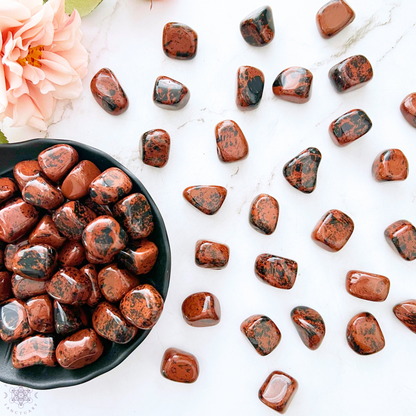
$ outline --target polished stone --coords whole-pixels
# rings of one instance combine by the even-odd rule
[[[77,267],[81,265],[85,260],[85,249],[82,244],[78,241],[67,241],[62,247],[59,252],[58,257],[59,264],[63,267]]]
[[[273,83],[273,91],[274,95],[283,100],[299,104],[305,103],[309,101],[311,97],[311,92],[313,77],[312,73],[307,69],[295,66],[286,69],[278,75]]]
[[[332,122],[329,128],[329,134],[334,143],[339,146],[345,146],[353,142],[368,133],[372,127],[372,123],[367,114],[363,111],[358,109],[354,109],[337,118],[337,119]]]
[[[256,258],[255,265],[255,274],[260,280],[274,287],[281,289],[291,289],[295,283],[298,270],[298,265],[295,261],[270,254],[264,253],[266,254],[261,254]]]
[[[316,148],[311,147],[301,152],[301,153],[285,164],[283,170],[283,174],[286,180],[296,189],[304,193],[309,193],[313,192],[316,186],[318,169],[322,158],[320,151]]]
[[[65,243],[66,239],[65,237],[61,236],[57,227],[53,221],[51,215],[45,215],[30,234],[29,239],[29,244],[45,244],[51,246],[57,250]]]
[[[194,383],[197,379],[199,375],[199,364],[197,358],[192,354],[176,348],[170,348],[166,350],[162,359],[161,368],[161,374],[166,378],[172,381],[183,383]]]
[[[221,310],[219,301],[214,295],[208,292],[198,292],[187,297],[182,304],[182,314],[186,323],[194,327],[205,327],[217,325],[220,321],[221,315]]]
[[[125,267],[134,274],[139,275],[146,274],[150,272],[156,263],[158,255],[158,248],[153,242],[146,239],[142,239],[135,242],[131,246],[124,249],[119,253],[118,257],[118,261]]]
[[[235,162],[244,159],[248,156],[249,150],[247,141],[241,129],[236,122],[229,120],[224,120],[216,125],[215,132],[217,147],[217,153],[220,160],[225,163]]]
[[[332,84],[337,91],[341,93],[348,91],[352,91],[362,87],[368,83],[373,77],[373,70],[371,64],[367,59],[367,58],[361,55],[356,55],[346,59],[332,67],[329,72],[329,77]]]
[[[227,245],[205,240],[198,240],[195,247],[195,261],[196,265],[203,268],[207,268],[211,269],[218,270],[225,268],[228,264],[230,253],[229,247]]]
[[[170,136],[165,130],[161,129],[155,129],[145,132],[142,136],[141,140],[142,152],[142,159],[145,165],[161,168],[165,166],[168,163],[170,150]]]
[[[270,43],[274,39],[275,31],[272,11],[269,6],[264,6],[255,10],[243,19],[240,24],[240,31],[245,41],[252,46],[261,47]]]
[[[25,305],[21,300],[15,299],[11,299],[0,305],[0,339],[5,342],[13,342],[30,335],[33,331],[30,326]]]
[[[237,76],[237,94],[236,101],[237,107],[241,110],[251,110],[257,108],[263,95],[264,85],[264,73],[255,67],[247,66],[243,66],[238,69]]]
[[[159,76],[156,80],[154,88],[153,96],[153,100],[156,105],[161,108],[168,110],[179,110],[185,107],[189,101],[190,97],[190,92],[186,86],[178,81],[168,77],[164,76]]]
[[[253,200],[249,216],[249,221],[253,228],[262,233],[267,235],[271,235],[275,230],[277,226],[279,215],[279,204],[275,198],[267,194],[260,194]]]
[[[324,338],[326,331],[325,324],[321,315],[314,309],[304,306],[299,306],[292,309],[291,314],[291,318],[300,337],[305,346],[311,350],[315,350],[319,348]]]
[[[16,298],[20,299],[24,299],[44,294],[46,293],[46,281],[40,281],[29,279],[19,275],[14,274],[11,279],[12,292]]]
[[[194,58],[197,52],[198,41],[198,37],[196,32],[188,26],[184,24],[175,22],[170,22],[165,25],[163,32],[163,48],[165,55],[173,59],[184,60],[189,60]]]
[[[11,360],[12,364],[15,369],[20,369],[38,365],[52,367],[56,366],[55,345],[54,337],[37,334],[38,335],[31,336],[13,346],[12,356]]]
[[[330,210],[324,215],[315,227],[312,233],[312,239],[321,247],[331,252],[337,252],[343,248],[350,238],[354,230],[354,224],[352,220],[349,216],[338,210]]]
[[[396,317],[412,332],[416,333],[416,300],[408,300],[398,304],[394,306],[393,311]]]
[[[416,93],[411,93],[405,97],[400,106],[400,109],[403,116],[406,120],[411,126],[416,128]]]
[[[298,388],[298,383],[294,378],[287,374],[280,371],[275,371],[270,374],[261,387],[258,394],[259,398],[265,405],[282,414],[286,412]]]
[[[389,149],[380,153],[376,158],[373,163],[372,169],[373,177],[378,181],[402,181],[406,179],[408,175],[409,167],[408,161],[406,157],[401,150],[397,149]]]
[[[26,184],[22,191],[22,196],[23,200],[30,204],[43,209],[48,210],[53,210],[57,208],[63,204],[64,200],[62,192],[57,188],[50,184],[47,180],[40,176],[34,179],[33,179]]]
[[[269,354],[279,345],[281,338],[281,334],[279,329],[273,321],[268,317],[264,315],[253,315],[243,321],[240,327],[241,332],[245,335],[258,354],[265,356]]]
[[[95,266],[92,264],[88,264],[84,266],[79,270],[91,281],[92,290],[91,294],[87,302],[88,306],[94,307],[100,302],[102,298],[102,293],[98,281],[98,273]]]
[[[319,32],[323,38],[329,38],[334,36],[343,30],[347,26],[355,20],[355,13],[347,3],[343,0],[332,0],[323,6],[318,12],[316,16],[316,21]]]
[[[54,320],[55,330],[57,334],[65,336],[69,334],[77,331],[87,326],[88,324],[88,319],[86,314],[82,306],[77,306],[67,305],[54,300],[53,309],[54,307]]]
[[[416,228],[408,221],[404,220],[400,220],[395,222],[385,229],[384,234],[389,244],[392,248],[396,250],[403,259],[408,261],[412,261],[416,259]]]
[[[13,172],[14,178],[18,184],[21,191],[29,181],[38,177],[44,175],[44,174],[37,160],[25,160],[17,163],[14,167]]]
[[[37,332],[44,333],[50,333],[54,332],[54,328],[53,307],[51,299],[48,295],[44,294],[30,299],[26,301],[26,309],[28,317],[29,324],[32,329]]]
[[[103,68],[97,72],[91,81],[90,88],[95,101],[108,113],[112,115],[119,115],[123,113],[128,109],[129,103],[127,96],[113,72],[107,68]]]
[[[346,280],[346,290],[352,295],[358,298],[370,301],[381,302],[387,298],[390,288],[390,280],[386,277],[381,275],[359,271],[353,270],[347,273]]]
[[[224,202],[227,195],[227,189],[221,186],[209,185],[199,185],[195,186],[191,186],[187,188],[183,191],[183,196],[189,203],[200,211],[207,215],[212,215],[216,213],[220,209]]]
[[[0,178],[0,203],[3,203],[15,196],[18,193],[19,189],[16,183],[13,179],[5,177],[6,178]]]
[[[349,345],[353,351],[360,355],[368,355],[376,353],[382,350],[385,345],[385,340],[381,329],[375,317],[370,313],[364,312],[354,316],[347,325],[347,340]]]

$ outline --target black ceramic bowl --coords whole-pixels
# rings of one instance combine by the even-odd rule
[[[133,183],[133,192],[141,192],[147,199],[152,209],[155,227],[153,232],[149,238],[158,246],[159,252],[157,263],[149,274],[141,276],[141,282],[152,284],[166,300],[169,285],[171,265],[170,247],[166,230],[161,214],[148,192],[139,180],[129,171],[114,159],[101,151],[84,144],[67,140],[45,139],[35,139],[23,142],[11,144],[0,144],[0,177],[8,176],[13,177],[12,172],[14,165],[23,160],[36,159],[41,151],[56,144],[65,143],[74,147],[79,154],[80,160],[87,159],[96,164],[101,171],[111,167],[117,167],[124,171],[131,179]],[[150,331],[139,330],[138,334],[134,340],[127,344],[123,345],[109,342],[105,343],[105,351],[99,360],[83,368],[76,370],[66,370],[59,366],[55,367],[34,366],[18,370],[12,366],[11,361],[12,344],[3,343],[0,339],[0,381],[11,384],[24,386],[36,389],[49,389],[76,385],[92,379],[114,368],[124,360],[142,343]]]

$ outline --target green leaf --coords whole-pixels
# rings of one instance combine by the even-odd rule
[[[65,12],[69,15],[74,11],[72,10],[77,9],[81,17],[85,16],[92,12],[102,1],[103,0],[65,0]]]
[[[0,129],[0,143],[9,143],[8,140],[2,131]]]

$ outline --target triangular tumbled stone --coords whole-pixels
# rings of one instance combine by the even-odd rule
[[[183,195],[186,200],[192,205],[203,213],[208,215],[212,215],[216,213],[221,207],[227,195],[227,189],[221,186],[203,185],[201,186],[192,186],[187,188],[183,191]]]
[[[313,192],[316,186],[317,178],[317,173],[322,157],[320,151],[316,148],[311,147],[305,150],[298,155],[286,164],[283,169],[283,174],[287,181],[295,188],[304,193],[309,193]]]

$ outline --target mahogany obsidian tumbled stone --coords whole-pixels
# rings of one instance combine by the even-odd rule
[[[70,169],[78,163],[79,157],[77,151],[72,146],[65,144],[59,144],[43,150],[38,156],[38,163],[44,174],[53,182],[60,182],[70,170]]]
[[[403,116],[406,120],[411,126],[416,128],[416,93],[411,93],[405,97],[400,106],[400,109]]]
[[[0,178],[0,203],[2,203],[13,197],[18,191],[19,189],[16,183],[13,179],[9,178]]]
[[[365,56],[357,55],[346,59],[332,67],[329,72],[329,77],[332,84],[337,91],[341,93],[347,91],[352,91],[362,87],[373,78],[373,70],[371,64]]]
[[[229,259],[229,248],[227,245],[205,240],[199,240],[196,242],[195,253],[195,261],[197,266],[204,268],[208,268],[218,270],[225,268],[227,266]]]
[[[270,254],[265,253],[260,255],[256,258],[255,265],[255,274],[260,280],[274,287],[281,289],[291,289],[295,283],[298,270],[298,265],[295,261]]]
[[[370,273],[354,270],[347,272],[346,281],[346,290],[352,295],[358,298],[370,301],[381,302],[385,300],[389,294],[390,284],[390,280],[386,277],[381,275]]]
[[[395,222],[386,228],[384,234],[390,246],[396,250],[403,259],[408,261],[412,261],[416,259],[416,229],[409,221],[405,220],[400,220]]]
[[[13,271],[13,262],[14,256],[16,253],[20,248],[29,244],[27,237],[23,237],[13,243],[7,244],[4,250],[4,264],[5,268],[9,271]]]
[[[332,122],[329,128],[329,134],[334,143],[339,146],[346,146],[369,132],[372,127],[372,123],[367,114],[363,111],[358,109],[354,109],[341,116]]]
[[[92,291],[90,297],[87,302],[88,306],[93,307],[99,303],[102,298],[102,294],[99,286],[98,279],[98,274],[96,268],[93,264],[88,264],[84,266],[79,270],[91,281]]]
[[[209,185],[199,185],[195,186],[191,186],[187,188],[183,191],[183,196],[189,203],[200,211],[207,215],[212,215],[216,213],[221,207],[224,202],[227,195],[227,189],[221,186]]]
[[[242,131],[236,122],[228,119],[217,124],[215,130],[217,149],[217,153],[220,160],[225,163],[234,162],[244,159],[248,156],[249,149],[247,141]]]
[[[184,383],[192,383],[196,381],[199,375],[199,363],[195,356],[192,354],[176,348],[170,348],[166,350],[162,359],[161,368],[161,374],[168,379],[172,381]]]
[[[262,233],[267,235],[271,235],[275,230],[277,226],[279,215],[279,205],[276,199],[268,194],[260,194],[253,200],[249,216],[249,221],[253,228]]]
[[[264,73],[255,67],[247,66],[242,66],[238,69],[237,76],[237,94],[236,101],[237,107],[241,110],[251,110],[257,108],[263,95],[264,85]]]
[[[67,305],[54,300],[53,309],[54,307],[54,320],[55,330],[57,334],[62,335],[67,335],[76,331],[88,325],[88,319],[84,310],[82,306]]]
[[[54,331],[53,306],[50,297],[45,294],[30,299],[26,301],[26,309],[28,317],[29,324],[32,329],[37,332],[44,333],[50,333]]]
[[[30,326],[29,323],[26,310],[25,305],[21,300],[15,299],[11,299],[0,305],[0,337],[3,342],[12,342],[30,335],[33,331]]]
[[[171,78],[164,76],[159,76],[156,80],[154,88],[153,96],[153,100],[156,105],[161,108],[168,110],[179,110],[185,107],[188,102],[190,98],[190,93],[187,87],[181,83]]]
[[[310,98],[313,78],[312,72],[304,68],[294,66],[284,70],[277,76],[273,84],[273,93],[279,98],[283,100],[299,104],[308,102]]]
[[[26,160],[17,163],[14,167],[13,172],[14,177],[20,189],[23,189],[27,182],[40,176],[44,174],[37,160]]]
[[[316,148],[312,147],[305,150],[288,162],[285,165],[283,169],[283,175],[290,185],[302,192],[308,194],[314,191],[316,186],[318,169],[322,158],[320,151]]]
[[[29,279],[19,275],[14,274],[11,279],[12,291],[15,297],[19,299],[24,299],[35,296],[41,295],[46,293],[46,281],[42,281]]]
[[[258,9],[257,9],[244,18],[240,25],[240,31],[245,41],[250,45],[259,47],[264,46],[273,40],[275,31],[272,11],[269,6],[264,6]]]
[[[58,189],[52,185],[45,179],[40,176],[36,178],[29,181],[25,186],[22,191],[22,197],[24,200],[32,205],[48,210],[52,210],[57,208],[64,203],[64,198],[62,192]]]
[[[319,10],[316,16],[316,21],[319,32],[323,38],[329,38],[334,36],[344,29],[347,26],[355,20],[355,13],[347,3],[343,0],[331,0]]]
[[[393,311],[396,317],[412,332],[416,333],[416,300],[408,300],[398,304],[394,306]]]
[[[376,158],[373,163],[372,170],[373,177],[379,182],[388,181],[401,181],[407,179],[409,167],[408,161],[406,157],[401,150],[397,149],[387,149],[379,154]]]
[[[85,258],[85,249],[82,244],[78,241],[67,241],[59,251],[58,260],[60,264],[64,267],[78,267],[84,262]]]
[[[221,315],[221,311],[220,304],[216,296],[208,292],[198,292],[187,297],[182,304],[182,314],[186,323],[194,327],[204,327],[217,325],[220,321]]]
[[[315,350],[319,348],[324,338],[326,331],[325,324],[321,315],[314,309],[304,306],[297,306],[291,312],[291,318],[300,337],[305,346],[311,350]]]
[[[146,239],[143,239],[136,242],[130,247],[124,249],[119,253],[118,257],[118,261],[131,272],[137,275],[145,274],[150,272],[155,264],[158,256],[158,249],[156,245],[152,242]]]
[[[20,342],[13,347],[12,356],[12,364],[15,369],[20,369],[37,365],[42,365],[52,367],[56,366],[55,345],[54,337],[38,334],[29,337]]]
[[[63,245],[66,240],[66,238],[60,235],[58,229],[52,219],[51,215],[45,215],[30,234],[29,239],[29,244],[45,244],[51,246],[57,250]]]
[[[103,68],[97,72],[91,81],[90,87],[94,98],[99,105],[108,113],[112,115],[119,115],[123,113],[128,109],[129,103],[127,96],[113,72],[107,68]]]
[[[175,22],[170,22],[165,25],[163,32],[163,48],[165,55],[173,59],[184,60],[189,60],[194,58],[197,52],[198,38],[197,33],[187,25]]]
[[[169,158],[170,148],[170,136],[165,130],[161,129],[155,129],[144,133],[141,140],[142,150],[142,160],[146,165],[155,167],[160,168],[164,167],[167,163]]]
[[[265,356],[271,353],[278,345],[281,339],[281,334],[279,329],[273,321],[269,317],[262,315],[253,315],[242,322],[240,328],[241,332],[245,335],[258,354]]]

